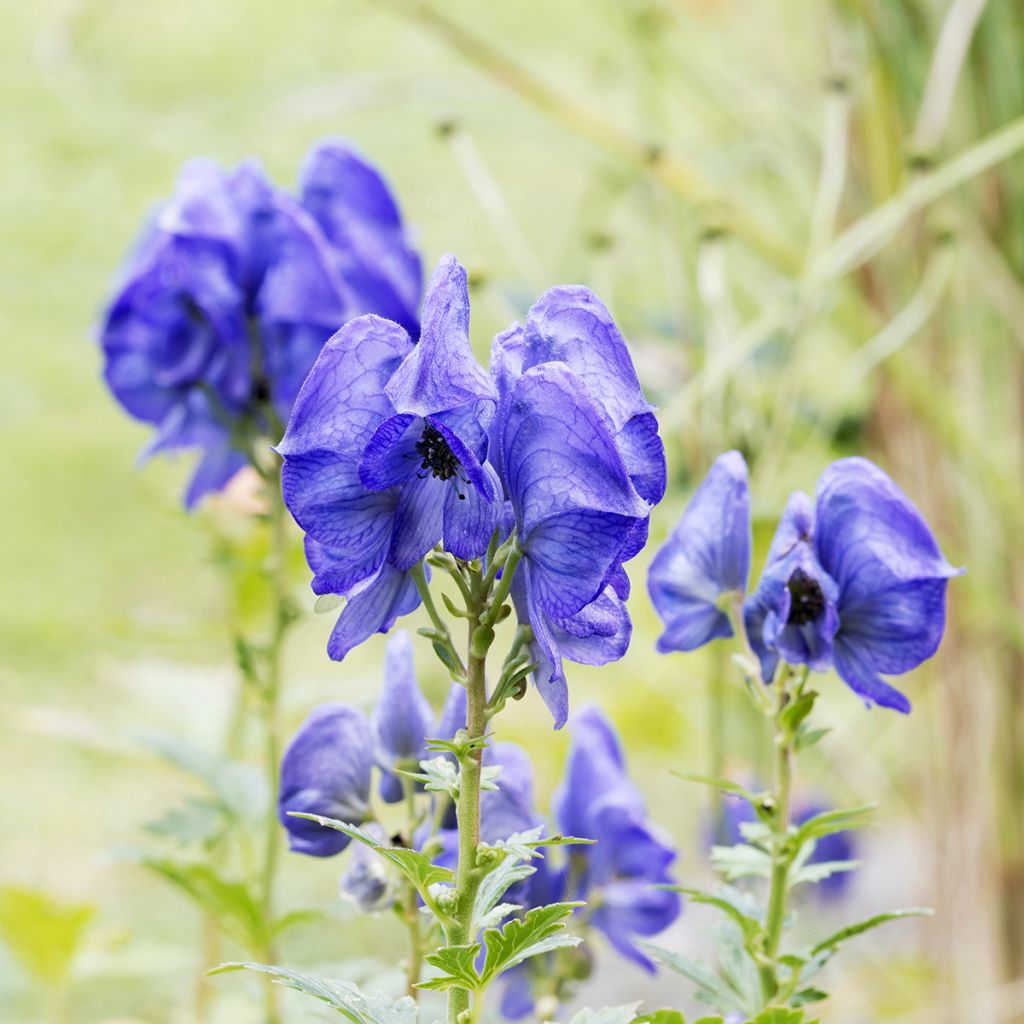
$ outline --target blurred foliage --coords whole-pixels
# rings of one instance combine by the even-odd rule
[[[1024,1020],[1019,980],[1024,966],[1024,554],[1019,513],[1024,504],[1024,158],[1010,155],[1024,115],[1024,8],[1006,0],[597,0],[479,6],[466,0],[311,0],[304,4],[43,0],[0,7],[0,87],[7,119],[0,193],[0,328],[12,357],[0,382],[0,420],[5,436],[0,750],[12,785],[1,792],[3,880],[60,893],[57,906],[89,900],[124,940],[82,958],[72,1020],[191,1021],[213,1001],[216,1020],[244,1020],[252,1010],[236,986],[185,988],[204,962],[198,917],[145,873],[103,866],[102,851],[140,842],[139,824],[188,796],[188,782],[139,753],[131,737],[154,726],[219,751],[236,708],[232,637],[267,628],[263,530],[233,525],[253,507],[244,485],[191,519],[177,507],[185,466],[133,464],[146,432],[125,419],[103,391],[89,335],[114,272],[150,203],[169,191],[179,164],[198,152],[232,162],[254,152],[286,183],[312,140],[332,132],[352,138],[390,175],[430,265],[451,250],[471,268],[478,353],[549,284],[582,280],[602,295],[633,344],[642,379],[662,411],[672,489],[652,523],[652,546],[662,538],[713,456],[736,445],[752,459],[759,552],[790,489],[810,489],[828,459],[858,450],[880,461],[924,509],[952,559],[971,569],[950,595],[950,631],[940,656],[911,679],[912,717],[867,713],[836,683],[822,684],[831,734],[807,754],[818,788],[849,804],[882,795],[879,827],[854,892],[866,915],[892,904],[935,904],[937,918],[864,943],[831,984],[827,1022]],[[619,667],[573,670],[573,701],[600,700],[624,730],[633,769],[658,816],[682,845],[688,876],[703,871],[705,802],[667,774],[667,766],[732,775],[756,770],[768,754],[719,654],[660,659],[652,651],[658,625],[643,595],[645,557],[634,567],[634,646]],[[369,703],[380,682],[378,641],[333,667],[323,653],[333,616],[309,617],[289,637],[284,699],[290,724],[325,698]],[[289,931],[288,960],[339,962],[390,948],[390,921],[348,918]],[[530,698],[510,709],[503,737],[526,743],[538,764],[538,800],[547,802],[565,745]],[[339,864],[287,858],[281,910],[332,901]],[[627,972],[602,972],[585,995],[590,1005],[646,994],[667,1005],[679,986]],[[11,1021],[39,1016],[20,974],[0,960],[0,999]],[[701,908],[689,907],[671,944],[701,946]],[[419,670],[434,699],[446,689],[440,670],[423,658]],[[295,538],[295,601],[311,608]],[[238,756],[257,761],[253,737],[241,730]],[[345,970],[372,975],[380,966],[362,959]],[[225,589],[224,561],[241,570]]]

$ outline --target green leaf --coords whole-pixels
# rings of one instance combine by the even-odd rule
[[[217,974],[243,969],[255,971],[271,975],[279,984],[317,999],[336,1010],[355,1024],[416,1024],[418,1013],[415,1001],[408,996],[395,1000],[380,994],[366,995],[349,982],[318,978],[274,966],[255,963],[229,963],[221,965],[208,973]]]
[[[135,862],[160,876],[181,890],[199,906],[214,915],[224,930],[247,948],[257,950],[264,945],[270,930],[269,922],[264,921],[261,909],[243,883],[222,877],[209,865],[196,862],[181,862],[143,852],[131,857]]]
[[[770,877],[772,868],[771,855],[745,843],[727,847],[713,846],[710,852],[710,858],[713,865],[729,881],[744,877]]]
[[[870,804],[854,808],[830,810],[814,816],[803,822],[794,832],[794,845],[799,847],[808,842],[833,833],[866,827],[877,805]]]
[[[795,738],[795,751],[800,752],[809,749],[815,745],[828,734],[832,729],[828,727],[810,729],[805,724],[798,731]]]
[[[859,867],[860,862],[853,860],[833,861],[802,864],[790,873],[788,880],[789,887],[804,883],[814,883],[819,882],[835,874],[853,871]]]
[[[769,1007],[752,1019],[750,1024],[802,1024],[804,1017],[803,1011],[779,1007]]]
[[[814,690],[804,693],[795,700],[790,702],[783,710],[780,716],[780,722],[791,734],[795,734],[812,710],[818,695]]]
[[[580,1010],[570,1019],[569,1024],[630,1024],[637,1019],[636,1012],[640,1002],[613,1007],[607,1007],[595,1010],[587,1008]],[[685,1024],[682,1015],[672,1011],[664,1010],[657,1013],[669,1015],[658,1020],[657,1024]],[[653,1020],[658,1014],[638,1019],[644,1021]]]
[[[654,959],[697,985],[696,999],[701,1002],[724,1010],[745,1013],[746,1008],[740,995],[731,988],[725,980],[709,967],[682,954],[669,951],[650,942],[638,940],[637,945]]]
[[[565,923],[574,910],[583,904],[576,902],[565,902],[552,904],[532,909],[521,919],[510,920],[501,931],[494,929],[484,932],[484,943],[486,947],[486,958],[481,976],[483,984],[488,984],[505,971],[532,957],[560,948],[578,945],[583,940],[565,931]]]
[[[550,837],[542,837],[542,828],[538,827],[531,830],[514,834],[503,840],[497,840],[489,847],[523,861],[543,856],[537,852],[541,848],[570,845],[592,845],[596,841],[558,834]]]
[[[808,987],[796,992],[791,998],[791,1003],[795,1006],[801,1006],[819,1002],[828,998],[828,994],[813,987]]]
[[[844,927],[813,947],[811,955],[818,956],[824,953],[834,952],[842,943],[849,939],[888,922],[909,917],[924,916],[929,916],[934,912],[929,908],[918,907],[898,910],[879,914],[854,924]]]
[[[406,848],[385,846],[364,830],[344,822],[318,815],[295,812],[289,812],[291,816],[313,821],[321,825],[341,832],[369,847],[396,867],[416,888],[420,895],[428,905],[433,906],[433,901],[429,888],[437,883],[453,884],[455,879],[452,870],[434,864],[423,853]]]
[[[501,898],[513,885],[534,873],[536,869],[529,864],[510,856],[501,861],[496,867],[483,878],[478,888],[471,921],[470,934],[476,936],[483,929],[496,926],[510,911],[503,913],[495,920],[495,911],[499,908],[519,909],[509,904],[500,903]]]
[[[676,1010],[665,1008],[661,1008],[651,1013],[645,1014],[636,1018],[636,1024],[685,1024],[685,1019],[682,1013]],[[719,1024],[721,1024],[721,1019],[718,1017]],[[705,1018],[705,1022],[711,1019]]]
[[[422,783],[428,791],[447,794],[453,801],[458,801],[460,772],[457,765],[448,757],[442,755],[434,759],[419,761],[421,772],[416,773],[399,770],[400,774]],[[501,771],[500,766],[483,766],[480,775],[480,790],[495,790],[499,788],[495,782]]]
[[[425,956],[424,960],[441,972],[438,976],[419,983],[418,988],[434,991],[447,991],[452,988],[458,988],[473,992],[477,991],[482,985],[482,980],[475,967],[475,961],[481,948],[479,942],[470,945],[450,946],[436,951]]]
[[[744,894],[728,886],[721,886],[712,893],[700,889],[666,885],[660,885],[654,887],[679,892],[695,903],[713,906],[719,909],[739,926],[745,938],[750,939],[761,930],[761,922],[751,914]]]
[[[95,908],[88,904],[60,904],[42,890],[6,885],[0,888],[0,936],[25,969],[44,985],[57,988],[64,985],[69,978],[73,960],[81,945],[85,931],[95,914]]]
[[[699,774],[674,772],[671,773],[684,780],[708,786],[729,794],[741,797],[756,808],[760,803],[760,799],[758,795],[738,784],[726,779]]]

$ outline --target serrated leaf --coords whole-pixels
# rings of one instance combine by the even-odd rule
[[[505,971],[535,956],[561,948],[578,945],[582,939],[565,931],[566,921],[576,908],[583,904],[575,902],[564,902],[530,909],[523,918],[510,920],[501,931],[494,929],[484,932],[486,955],[481,977],[483,983],[488,984]]]
[[[651,1013],[645,1014],[636,1018],[636,1024],[685,1024],[685,1019],[683,1015],[680,1011],[666,1008],[661,1008]]]
[[[471,922],[470,935],[476,937],[484,928],[496,926],[507,915],[503,914],[497,920],[493,920],[494,913],[499,905],[504,906],[498,902],[512,886],[533,874],[536,870],[529,864],[509,856],[483,878],[478,888]]]
[[[219,974],[242,969],[255,971],[271,975],[279,984],[317,999],[336,1010],[355,1024],[417,1024],[418,1010],[415,1001],[407,996],[394,1000],[381,994],[367,995],[351,983],[339,980],[323,979],[273,966],[255,963],[226,963],[212,970],[209,974]]]
[[[636,1011],[641,1003],[637,1002],[631,1004],[595,1009],[584,1008],[579,1011],[570,1019],[569,1024],[629,1024],[637,1019]],[[657,1024],[685,1024],[681,1014],[676,1014],[679,1020],[666,1018],[658,1020]],[[676,1011],[657,1011],[663,1014],[672,1014]],[[649,1018],[639,1018],[641,1020],[653,1019],[654,1015]]]
[[[777,1007],[771,1007],[764,1010],[751,1020],[749,1024],[804,1024],[804,1014],[802,1010]]]
[[[452,988],[458,988],[473,992],[478,991],[483,983],[481,977],[476,970],[475,963],[481,948],[479,942],[469,945],[448,946],[425,956],[424,960],[441,972],[438,976],[419,983],[418,988],[434,991],[447,991]]]
[[[6,885],[0,888],[0,936],[23,967],[41,983],[53,987],[61,987],[69,977],[73,960],[81,945],[85,931],[95,915],[95,907],[88,904],[60,904],[43,890]]]
[[[770,854],[744,843],[731,846],[712,846],[710,853],[710,858],[713,865],[729,881],[744,877],[771,877],[772,863]]]
[[[693,982],[698,987],[694,997],[698,1001],[724,1010],[733,1011],[744,1014],[746,1009],[740,996],[714,971],[705,965],[682,954],[670,951],[647,941],[638,940],[637,945],[646,953],[661,964]]]
[[[439,883],[453,884],[455,879],[452,870],[435,864],[424,854],[407,848],[385,846],[364,830],[344,822],[314,814],[290,812],[291,816],[313,821],[321,825],[341,832],[362,843],[395,866],[416,888],[420,895],[428,905],[434,905],[429,891],[431,886]]]
[[[929,908],[920,907],[903,909],[876,915],[862,921],[844,927],[813,947],[812,955],[816,956],[833,951],[842,943],[849,939],[888,922],[909,917],[922,916],[931,916],[934,912]]]
[[[570,845],[593,845],[594,840],[558,834],[550,837],[542,837],[543,828],[539,826],[530,830],[514,834],[503,840],[497,840],[489,847],[521,860],[529,860],[543,856],[537,852],[541,848]]]
[[[866,827],[877,805],[871,804],[859,807],[826,811],[809,818],[798,826],[794,834],[794,843],[798,847],[824,836],[838,832]]]
[[[759,974],[747,948],[747,940],[740,928],[730,920],[723,920],[715,930],[715,945],[718,957],[720,973],[728,985],[738,996],[747,1013],[756,1012],[761,1004],[761,983]]]
[[[672,774],[683,780],[708,786],[729,794],[741,797],[755,807],[761,802],[757,794],[736,783],[726,779],[701,774],[673,772]]]
[[[743,894],[729,887],[723,886],[713,892],[709,892],[699,889],[668,885],[660,885],[655,888],[677,892],[688,897],[692,902],[713,906],[720,910],[738,925],[745,937],[751,938],[761,930],[761,922],[747,911],[740,901],[744,900]]]
[[[860,867],[860,862],[855,860],[836,861],[809,863],[803,864],[791,872],[788,879],[788,885],[792,887],[798,884],[807,883],[817,883],[835,874],[853,871]]]

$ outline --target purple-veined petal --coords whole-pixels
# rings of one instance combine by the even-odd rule
[[[911,711],[911,704],[904,694],[883,680],[862,654],[856,644],[848,644],[841,633],[836,638],[833,649],[834,663],[837,672],[844,682],[869,704],[873,703],[905,713]]]
[[[378,426],[395,411],[383,392],[384,385],[413,346],[408,334],[396,324],[376,316],[363,316],[349,322],[327,342],[299,392],[285,436],[276,449],[286,458],[321,449],[358,456]]]
[[[413,351],[386,385],[386,393],[398,411],[427,416],[483,400],[495,401],[496,396],[492,381],[474,357],[469,340],[469,303],[466,271],[452,255],[441,259],[430,281],[424,301],[420,338]]]
[[[423,420],[410,414],[395,414],[381,423],[367,443],[360,460],[358,470],[361,483],[370,490],[380,490],[405,484],[419,470],[422,457],[417,454],[416,447],[423,430]]]
[[[719,456],[686,507],[682,517],[652,562],[648,582],[650,598],[667,628],[657,644],[660,651],[692,650],[716,638],[733,635],[727,615],[719,608],[719,596],[730,591],[741,592],[745,589],[749,570],[751,539],[750,505],[746,465],[739,452],[732,451]]]
[[[412,612],[420,604],[420,597],[414,582],[409,575],[386,563],[376,575],[364,581],[349,593],[346,604],[329,639],[328,654],[333,660],[341,661],[350,650],[362,643],[376,632],[386,633],[400,617]]]
[[[401,489],[395,514],[394,529],[389,558],[399,569],[407,570],[421,560],[442,538],[445,500],[452,483],[432,476],[414,476]]]
[[[460,559],[469,560],[482,556],[486,551],[491,537],[498,526],[502,509],[501,504],[496,500],[487,500],[482,489],[472,485],[468,486],[449,480],[448,492],[444,499],[443,524],[444,549]],[[490,464],[485,464],[483,470],[487,478],[487,488],[495,495],[501,487],[496,474]]]
[[[682,906],[680,896],[674,892],[653,889],[647,880],[613,882],[602,889],[597,907],[592,916],[593,924],[601,930],[621,955],[652,973],[656,970],[655,966],[632,940],[634,936],[652,937],[665,930],[679,915]]]

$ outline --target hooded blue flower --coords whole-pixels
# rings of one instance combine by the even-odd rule
[[[520,621],[529,623],[534,634],[533,654],[539,665],[533,678],[559,729],[568,717],[568,696],[561,656],[597,665],[621,657],[629,643],[630,627],[624,604],[612,583],[624,556],[649,515],[650,505],[636,492],[606,418],[579,378],[562,362],[537,364],[520,377],[503,400],[500,426],[501,466],[523,557],[513,584],[513,595]]]
[[[770,680],[779,654],[792,664],[806,664],[818,671],[833,666],[842,679],[866,701],[908,713],[911,702],[882,678],[882,674],[903,674],[935,654],[944,630],[947,580],[963,571],[948,565],[922,515],[884,472],[864,458],[849,458],[832,463],[819,480],[813,517],[808,499],[798,494],[791,499],[772,547],[762,582],[745,607],[748,631]]]
[[[622,955],[653,972],[654,966],[635,944],[636,936],[654,936],[668,927],[680,913],[681,901],[676,893],[652,888],[654,884],[671,883],[669,869],[677,854],[657,833],[647,817],[642,797],[629,779],[620,743],[610,724],[597,708],[590,706],[577,713],[572,720],[572,742],[563,782],[555,798],[556,821],[564,833],[597,840],[595,845],[572,848],[568,899],[587,899],[589,919]]]
[[[444,258],[434,273],[424,305],[423,327],[417,344],[399,324],[374,316],[357,317],[327,342],[301,389],[279,451],[284,456],[283,491],[287,507],[308,536],[307,555],[315,574],[313,591],[350,596],[327,650],[336,661],[375,631],[384,631],[419,602],[408,573],[442,538],[447,551],[467,560],[483,553],[502,512],[496,473],[486,462],[488,425],[496,402],[490,379],[474,360],[468,338],[468,296],[465,270],[451,257]]]
[[[345,849],[351,841],[345,834],[304,819],[290,817],[289,812],[313,813],[358,825],[366,820],[369,804],[373,754],[370,725],[364,714],[340,702],[319,706],[308,716],[286,751],[282,761],[278,807],[279,819],[288,832],[290,848],[294,851],[320,857],[332,856]]]
[[[721,606],[722,595],[743,592],[746,587],[750,561],[751,535],[750,501],[746,465],[740,452],[730,451],[718,457],[686,507],[682,517],[652,561],[648,582],[651,599],[666,628],[658,642],[658,650],[662,652],[694,650],[716,638],[732,636],[731,622]]]
[[[337,227],[333,243],[304,204],[275,189],[252,160],[229,172],[210,161],[194,160],[181,171],[173,197],[158,211],[129,260],[101,328],[105,379],[128,413],[156,427],[156,435],[145,454],[196,447],[204,453],[186,496],[186,505],[193,506],[204,494],[221,488],[248,460],[244,440],[272,432],[274,417],[286,419],[300,385],[326,339],[346,320],[383,302],[383,291],[370,285],[381,275],[394,279],[414,317],[420,289],[419,260],[408,245],[393,202],[390,217],[383,217],[381,201],[371,209],[371,180],[383,196],[388,190],[377,172],[341,143],[326,143],[314,151],[310,164],[320,185],[303,189],[313,198],[334,189]],[[360,245],[343,242],[344,226]]]
[[[808,495],[798,492],[790,497],[771,544],[764,573],[757,589],[744,603],[745,626],[752,648],[760,660],[763,680],[772,682],[780,655],[788,664],[806,664],[814,671],[827,671],[832,665],[833,639],[839,627],[837,584],[821,566],[815,553],[813,535],[813,506]]]

